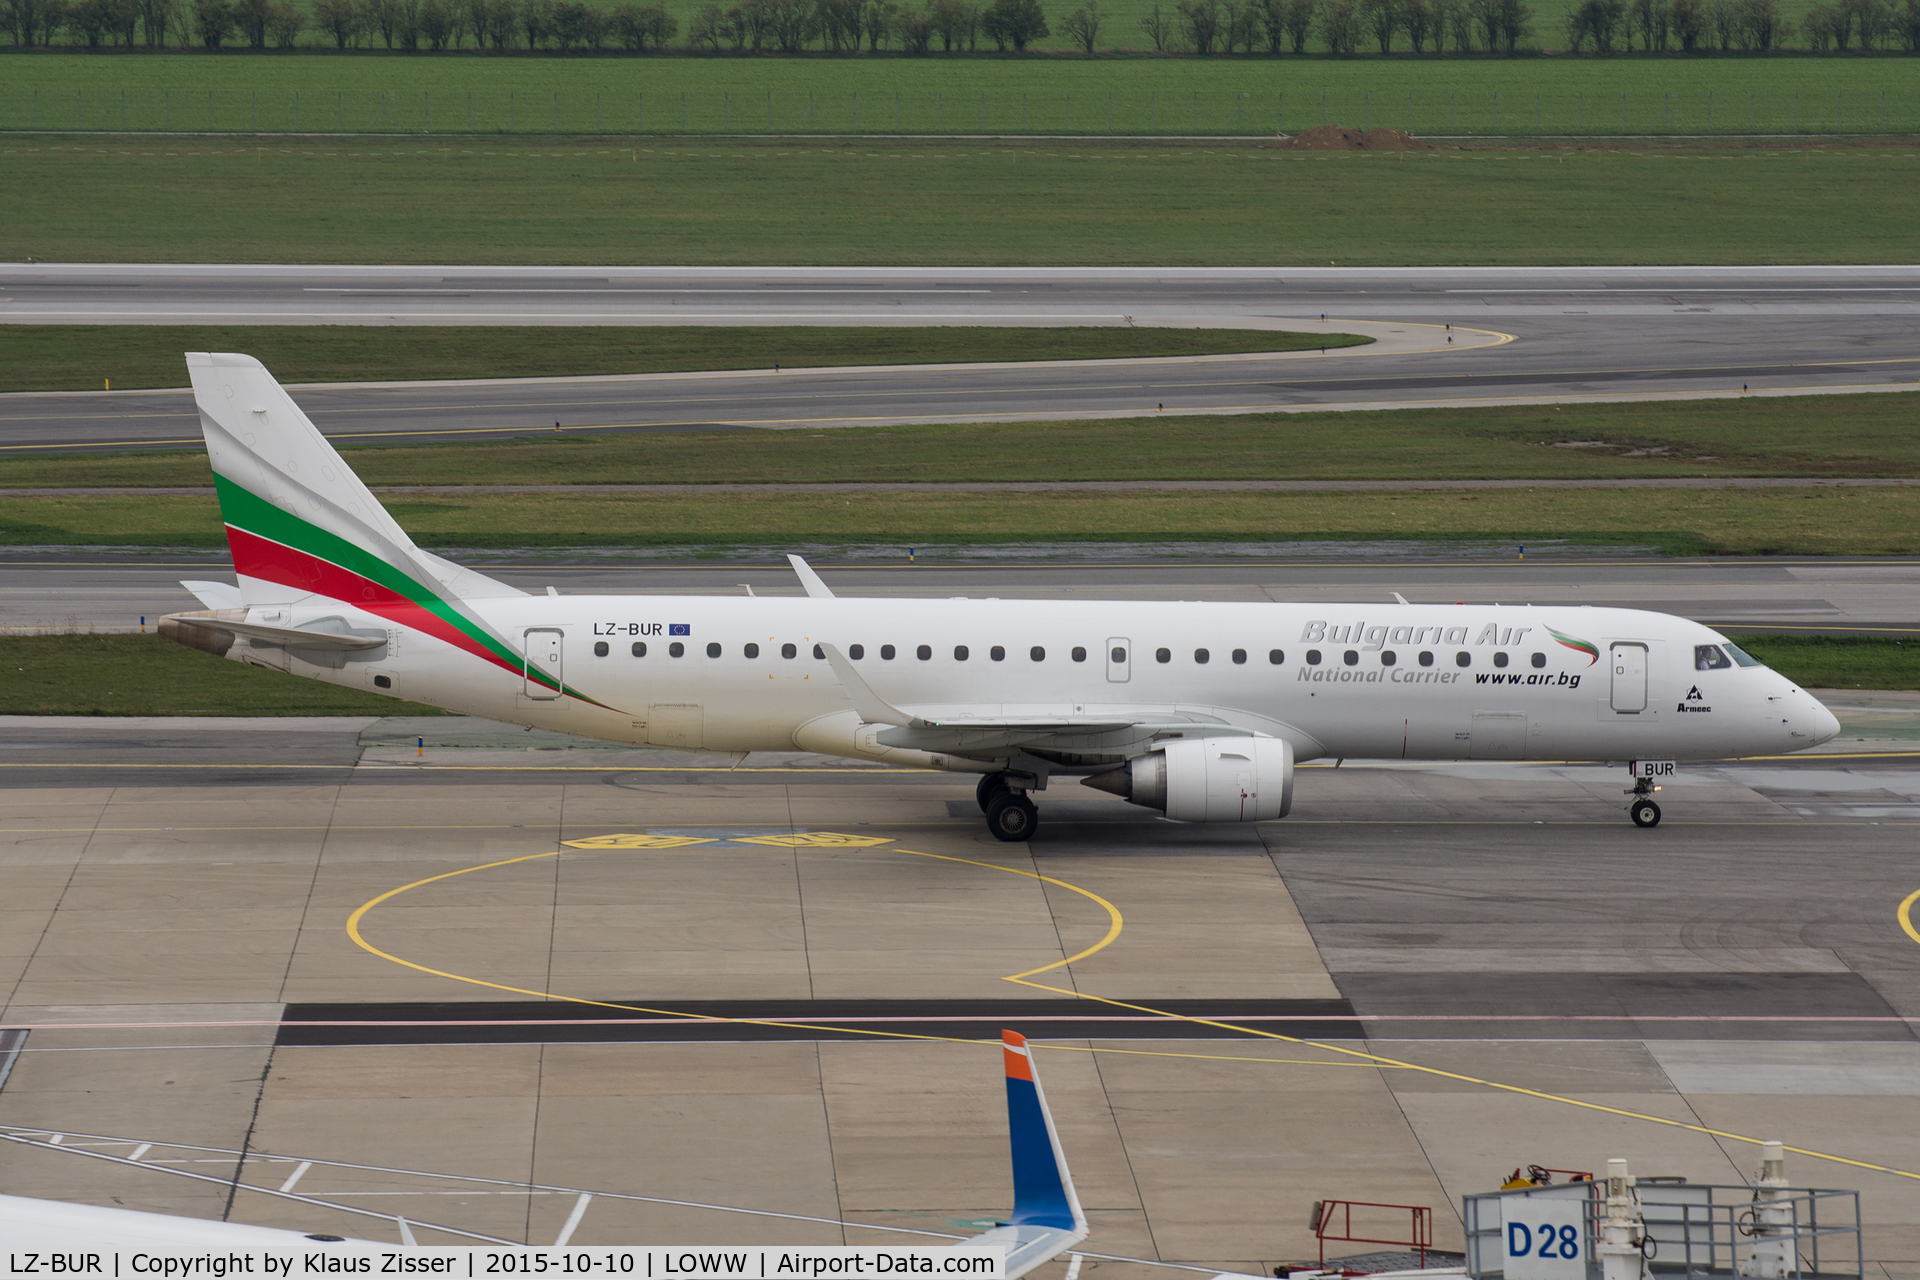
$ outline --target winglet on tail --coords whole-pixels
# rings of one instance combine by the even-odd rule
[[[369,582],[408,595],[405,582],[425,580],[454,598],[524,594],[417,548],[259,360],[245,354],[188,352],[186,359],[243,597],[247,604],[290,602],[312,594],[356,600]],[[339,595],[342,586],[351,587],[352,596]]]
[[[1015,1196],[1011,1224],[1032,1225],[1072,1231],[1084,1238],[1087,1225],[1025,1036],[1009,1030],[1002,1032]]]

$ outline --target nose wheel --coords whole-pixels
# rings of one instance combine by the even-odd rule
[[[1649,777],[1636,778],[1634,787],[1626,793],[1631,797],[1628,811],[1631,819],[1636,826],[1642,828],[1652,828],[1660,823],[1662,815],[1660,807],[1652,798],[1654,792],[1660,790]]]

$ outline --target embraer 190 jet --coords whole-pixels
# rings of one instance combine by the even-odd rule
[[[1629,814],[1643,828],[1659,823],[1655,780],[1679,761],[1788,753],[1829,741],[1839,724],[1817,700],[1707,627],[1668,614],[1612,608],[1341,604],[839,599],[796,557],[806,598],[531,595],[418,548],[257,360],[241,354],[186,355],[239,584],[188,584],[209,608],[163,619],[163,634],[216,655],[467,714],[622,743],[725,754],[796,750],[978,775],[977,799],[996,838],[1021,841],[1037,829],[1035,794],[1063,775],[1183,822],[1256,822],[1288,814],[1296,762],[1319,758],[1636,761]]]

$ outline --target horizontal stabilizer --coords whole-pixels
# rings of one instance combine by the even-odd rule
[[[169,615],[160,620],[160,633],[198,648],[208,647],[179,632],[203,631],[210,638],[220,633],[246,637],[254,641],[291,648],[340,651],[357,651],[380,648],[388,643],[388,633],[384,630],[351,628],[342,617],[324,618],[301,627],[285,627],[219,618],[215,613],[227,611],[208,611],[203,614],[184,613]]]
[[[236,609],[243,607],[243,600],[240,590],[237,586],[219,582],[190,580],[183,580],[180,584],[197,598],[209,610]]]

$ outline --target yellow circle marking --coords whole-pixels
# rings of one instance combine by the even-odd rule
[[[1143,1005],[1029,981],[1033,976],[1063,968],[1102,950],[1118,938],[1125,924],[1119,909],[1102,896],[1054,877],[968,858],[897,849],[900,853],[1006,872],[1063,888],[1099,904],[1109,915],[1109,929],[1097,943],[1060,961],[1004,977],[1004,981],[1106,1005],[1317,1050],[1353,1060],[1351,1065],[1407,1070],[1587,1110],[1752,1145],[1763,1145],[1768,1140],[1417,1064],[1359,1050],[1218,1020],[1176,1014]],[[355,910],[347,921],[347,933],[358,946],[379,957],[424,973],[487,988],[575,1004],[703,1021],[857,1034],[880,1038],[975,1044],[977,1040],[857,1027],[838,1027],[764,1019],[717,1018],[671,1010],[600,1001],[505,985],[439,970],[395,956],[369,943],[360,932],[360,923],[370,910],[415,888],[476,872],[561,856],[557,851],[474,866],[419,880],[378,895]],[[1067,1046],[1041,1046],[1099,1053],[1324,1066],[1345,1064],[1300,1060]],[[1792,1153],[1920,1182],[1920,1173],[1796,1146],[1783,1148]],[[1919,889],[1902,901],[1897,913],[1904,930],[1920,943],[1909,911],[1920,898]]]

